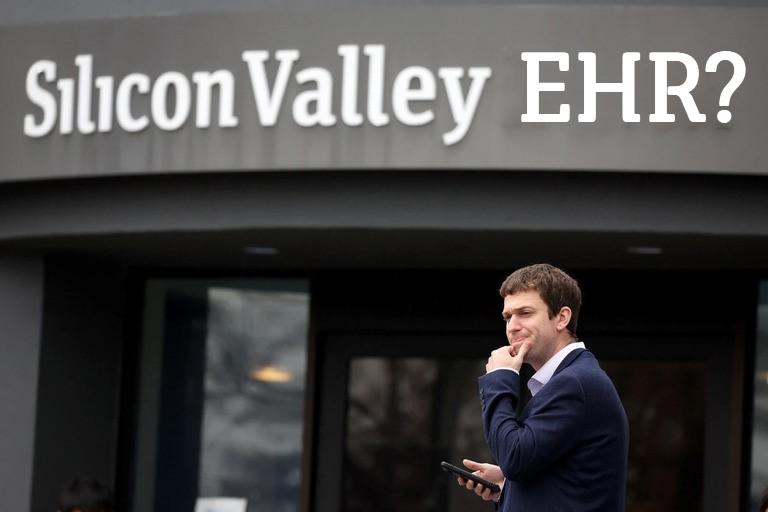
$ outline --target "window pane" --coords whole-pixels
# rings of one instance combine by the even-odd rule
[[[306,347],[309,299],[306,292],[225,288],[208,289],[208,308],[203,417],[200,456],[199,495],[205,496],[247,497],[249,512],[291,512],[297,510],[300,479],[303,407],[306,366]]]
[[[395,510],[456,512],[487,511],[489,505],[456,485],[455,478],[441,471],[439,464],[443,459],[460,466],[463,457],[484,461],[490,460],[480,424],[480,405],[477,393],[477,377],[483,373],[484,364],[474,360],[452,360],[372,357],[353,359],[350,366],[349,396],[345,456],[343,510],[349,512],[391,511]]]
[[[438,464],[443,459],[460,465],[463,457],[491,462],[482,432],[480,404],[477,394],[477,376],[484,374],[484,361],[411,358],[366,357],[354,359],[350,362],[344,478],[343,510],[349,512],[405,510],[427,512],[488,510],[488,504],[455,485],[453,479],[440,472]],[[696,362],[605,361],[602,365],[616,385],[629,417],[631,437],[627,490],[627,512],[694,512],[702,509],[704,443],[707,373],[705,364]]]
[[[704,445],[707,369],[705,363],[681,362],[606,361],[600,364],[613,381],[622,400],[630,422],[630,442],[626,504],[626,512],[696,512],[702,510],[704,467]]]
[[[758,310],[755,363],[754,412],[752,447],[752,484],[751,488],[752,502],[751,510],[756,510],[761,496],[768,485],[768,281],[763,281],[760,286]]]

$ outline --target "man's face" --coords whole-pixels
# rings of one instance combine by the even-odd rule
[[[507,340],[511,346],[518,348],[525,342],[530,343],[530,348],[525,358],[525,362],[529,363],[537,369],[555,353],[558,342],[558,329],[559,314],[549,319],[549,309],[536,289],[508,295],[504,299],[504,308],[502,314],[505,321]]]

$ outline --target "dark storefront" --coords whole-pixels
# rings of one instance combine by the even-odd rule
[[[762,53],[768,11],[761,7],[663,6],[425,6],[349,9],[263,8],[240,13],[128,13],[51,19],[24,15],[0,29],[0,103],[6,113],[0,121],[0,319],[6,333],[0,364],[0,453],[0,509],[52,511],[60,484],[76,474],[93,474],[113,485],[121,512],[192,512],[199,498],[229,497],[247,500],[247,511],[480,511],[488,507],[439,471],[440,460],[489,459],[481,431],[476,381],[488,352],[504,343],[497,286],[514,267],[543,260],[572,272],[585,290],[579,335],[614,380],[631,422],[628,512],[751,510],[768,477],[768,291],[768,197],[763,160],[766,60]],[[686,52],[702,70],[695,99],[708,121],[698,122],[676,98],[668,102],[676,123],[652,123],[655,62],[652,52]],[[622,52],[637,52],[636,123],[623,121],[619,93],[599,93],[596,123],[576,120],[583,108],[585,52],[596,53],[601,83],[620,79]],[[551,59],[542,65],[540,83],[564,80],[564,92],[542,92],[540,111],[554,113],[569,103],[572,120],[526,123],[526,80],[531,70],[520,52],[565,52],[570,72]],[[747,74],[730,101],[731,123],[716,122],[719,94],[729,76],[703,70],[708,57],[722,50],[744,58]],[[670,70],[670,85],[685,78],[681,59]]]

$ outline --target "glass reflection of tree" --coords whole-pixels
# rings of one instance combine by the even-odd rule
[[[429,466],[431,461],[433,419],[434,413],[433,403],[436,367],[432,361],[413,359],[404,360],[388,359],[361,359],[353,362],[351,369],[345,462],[345,511],[431,510],[435,500],[435,493],[429,481],[436,472]]]

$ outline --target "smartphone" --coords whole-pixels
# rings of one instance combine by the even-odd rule
[[[494,493],[500,492],[500,487],[496,484],[482,478],[465,469],[456,466],[444,461],[440,463],[443,471],[460,476],[466,480],[471,480],[477,484],[480,484],[489,489]]]

